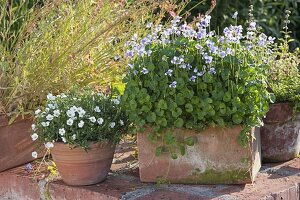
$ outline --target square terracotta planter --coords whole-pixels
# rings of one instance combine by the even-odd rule
[[[192,130],[175,129],[174,132],[177,138],[183,137],[194,136],[198,139],[194,146],[186,148],[186,155],[180,156],[174,160],[167,154],[163,154],[159,157],[155,156],[155,149],[160,144],[153,144],[148,140],[147,135],[152,130],[148,128],[145,132],[138,134],[138,154],[140,178],[142,182],[154,182],[161,181],[169,183],[207,184],[238,184],[253,183],[258,172],[261,166],[261,148],[259,130],[254,128],[252,130],[252,135],[256,138],[249,143],[248,147],[244,148],[237,143],[237,138],[242,128],[238,126],[231,128],[209,128],[201,132],[197,132]]]
[[[0,116],[0,172],[20,165],[33,161],[32,152],[36,151],[36,147],[30,137],[31,125],[33,122],[32,118],[18,119],[10,125],[8,123],[8,119],[4,116]]]
[[[293,116],[292,108],[289,103],[277,103],[270,105],[270,110],[269,110],[264,121],[264,125],[261,129],[262,156],[262,162],[282,162],[290,160],[297,157],[300,152],[300,112],[295,116]]]

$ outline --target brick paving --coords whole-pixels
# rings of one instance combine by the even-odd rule
[[[134,146],[123,146],[119,147],[115,157],[111,172],[106,181],[92,186],[76,187],[67,186],[60,180],[48,182],[44,180],[48,173],[45,172],[36,177],[31,173],[25,171],[23,166],[9,170],[0,174],[0,200],[12,199],[15,200],[36,200],[40,199],[67,200],[78,200],[82,199],[87,200],[112,200],[116,199],[131,200],[153,200],[157,199],[170,200],[182,200],[186,199],[191,200],[205,200],[209,199],[216,200],[241,200],[245,199],[250,200],[299,200],[300,192],[300,157],[285,163],[275,164],[263,164],[261,169],[254,184],[238,185],[188,185],[149,184],[139,182],[137,163],[135,157]]]

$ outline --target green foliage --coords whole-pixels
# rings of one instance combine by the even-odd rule
[[[283,33],[284,37],[280,39],[280,43],[275,52],[275,58],[272,60],[269,79],[270,87],[274,94],[276,98],[276,102],[290,102],[293,107],[294,113],[300,112],[300,69],[299,71],[300,63],[300,50],[297,48],[294,52],[289,52],[289,44],[292,40],[289,35],[288,26],[289,11],[287,11],[286,16],[284,29]]]
[[[252,126],[260,126],[262,117],[266,114],[271,96],[267,91],[268,54],[271,41],[261,44],[263,38],[268,38],[263,34],[253,31],[253,38],[249,40],[237,39],[240,26],[234,26],[230,28],[235,34],[216,35],[203,25],[194,30],[184,24],[179,27],[177,18],[172,21],[172,27],[164,27],[158,32],[159,27],[152,27],[152,33],[139,41],[132,41],[128,51],[134,54],[131,67],[128,74],[125,78],[126,88],[122,99],[130,120],[141,130],[145,126],[154,127],[154,131],[151,135],[152,142],[159,140],[163,142],[163,146],[157,148],[156,155],[160,155],[164,151],[169,152],[172,158],[177,158],[176,147],[184,155],[184,145],[193,145],[194,141],[190,138],[183,143],[172,134],[172,128],[192,129],[201,130],[209,126],[228,127],[241,124],[244,128],[238,141],[245,146],[251,138],[248,133]],[[199,34],[203,34],[203,29],[206,35],[201,38],[197,38]],[[182,30],[175,32],[171,30]]]
[[[291,45],[293,50],[297,46],[299,46],[300,38],[300,2],[295,0],[282,0],[278,1],[272,0],[244,0],[240,1],[224,0],[217,0],[215,8],[211,11],[212,21],[211,26],[213,30],[221,30],[225,27],[232,23],[234,23],[234,19],[230,18],[235,11],[238,11],[238,19],[241,24],[246,24],[247,20],[248,20],[249,6],[253,4],[253,14],[256,21],[262,29],[262,31],[268,35],[276,36],[277,38],[282,37],[281,31],[284,24],[284,20],[285,10],[291,10],[291,16],[290,20],[291,22],[289,26],[291,31],[292,31],[291,35],[295,40]],[[196,0],[191,0],[185,9],[189,9],[196,6],[191,12],[190,21],[194,17],[198,17],[200,12],[200,14],[204,15],[211,5],[212,0],[206,0],[202,1]],[[203,2],[200,5],[199,2]]]
[[[121,88],[121,81],[127,62],[122,55],[122,51],[124,46],[124,42],[130,38],[133,33],[142,34],[145,32],[144,27],[145,23],[150,22],[157,23],[162,18],[164,11],[153,15],[153,11],[159,6],[158,1],[151,1],[143,0],[129,6],[119,1],[101,1],[99,2],[87,0],[81,1],[51,1],[38,11],[30,23],[35,25],[31,27],[30,36],[19,46],[17,51],[12,55],[15,62],[4,63],[7,73],[0,74],[0,92],[1,96],[0,105],[0,113],[8,115],[14,118],[19,115],[31,113],[37,106],[43,104],[46,96],[49,92],[56,94],[66,91],[75,85],[82,87],[90,85],[106,90],[108,85],[117,85]]]
[[[36,123],[33,127],[33,131],[32,138],[34,139],[38,138],[41,143],[54,142],[62,142],[73,145],[80,146],[84,148],[88,148],[90,142],[106,141],[110,141],[114,143],[118,142],[124,133],[126,133],[128,126],[128,121],[124,113],[121,109],[119,104],[120,102],[119,97],[114,97],[100,93],[95,93],[89,90],[85,90],[81,91],[74,91],[67,94],[62,94],[55,96],[48,94],[48,98],[46,106],[42,110],[38,109],[36,112]]]

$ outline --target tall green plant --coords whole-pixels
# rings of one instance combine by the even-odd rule
[[[60,1],[52,3],[44,7],[40,12],[41,20],[36,25],[29,38],[18,50],[16,59],[18,66],[22,69],[19,75],[14,78],[10,85],[9,93],[7,93],[2,101],[6,112],[15,114],[15,116],[21,113],[28,113],[38,105],[42,104],[48,92],[52,92],[57,94],[66,90],[75,85],[80,86],[93,85],[99,87],[111,84],[115,85],[121,82],[123,72],[127,62],[123,57],[122,52],[125,41],[129,40],[134,33],[141,35],[145,34],[144,25],[149,22],[158,24],[166,11],[163,6],[169,7],[169,3],[162,4],[158,1],[143,0],[130,5],[119,1],[105,1],[94,3],[89,0],[83,0],[81,1]],[[159,7],[161,7],[161,11],[155,14],[152,13]]]

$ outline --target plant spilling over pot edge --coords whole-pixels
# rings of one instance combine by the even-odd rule
[[[178,141],[171,131],[172,128],[203,129],[209,126],[217,126],[221,127],[239,125],[244,127],[238,139],[241,145],[245,146],[251,138],[250,133],[251,127],[262,125],[262,118],[268,110],[268,104],[273,97],[267,90],[267,73],[269,69],[269,57],[272,52],[271,48],[275,38],[269,37],[259,32],[255,22],[251,21],[244,36],[243,27],[239,25],[232,25],[225,28],[221,34],[209,29],[211,16],[204,16],[200,23],[193,26],[180,21],[180,17],[175,17],[170,26],[147,26],[152,31],[140,40],[137,35],[133,35],[132,39],[126,43],[127,48],[126,56],[133,61],[128,66],[128,73],[124,80],[127,85],[122,100],[130,120],[141,130],[147,125],[153,127],[154,131],[148,136],[152,141],[163,140],[163,145],[157,148],[157,155],[165,151],[170,153],[173,158],[177,158],[176,152],[180,149],[181,154],[185,154],[185,146],[195,143],[190,137],[183,141]]]
[[[69,145],[75,146],[79,146],[87,150],[90,142],[108,141],[113,143],[117,143],[128,128],[128,121],[124,113],[121,109],[119,96],[107,95],[103,93],[96,93],[90,90],[82,90],[59,95],[55,96],[50,93],[47,97],[47,103],[45,108],[36,110],[35,113],[36,119],[36,123],[32,125],[33,134],[31,136],[33,140],[37,140],[45,145],[48,149],[52,147],[54,142],[62,142]],[[33,156],[35,157],[37,153],[33,152]]]

